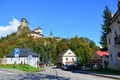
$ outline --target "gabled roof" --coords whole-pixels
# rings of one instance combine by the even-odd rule
[[[26,18],[22,18],[21,21],[21,22],[25,22],[24,21],[28,23],[27,19]]]
[[[61,57],[67,53],[69,51],[73,53],[74,54],[70,49],[68,49],[66,50],[59,55]],[[69,56],[71,56],[70,54]],[[74,56],[76,56],[75,54]],[[72,56],[73,56],[73,55],[72,54]]]
[[[111,24],[117,19],[120,14],[120,9],[118,9],[116,13],[114,15],[111,20],[111,22],[109,26],[109,28]],[[119,21],[118,22],[119,24]]]
[[[69,49],[68,49],[64,51],[59,55],[60,57],[64,55]]]
[[[41,31],[42,29],[39,25],[38,28],[34,29],[36,30],[40,29]]]
[[[19,52],[19,57],[29,57],[27,56],[32,55],[32,57],[38,57],[38,55],[34,52],[32,52],[34,51],[29,48],[18,48],[20,53]],[[15,51],[13,51],[13,52],[7,55],[6,57],[15,57]]]
[[[96,55],[97,53],[100,57],[104,56],[108,56],[110,54],[108,52],[102,51],[96,51]]]
[[[35,34],[33,33],[40,35],[45,36],[39,32],[31,31],[31,33],[32,33]]]

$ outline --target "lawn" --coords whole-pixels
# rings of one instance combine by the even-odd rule
[[[4,68],[15,69],[28,72],[32,72],[41,71],[45,69],[43,68],[35,68],[26,64],[27,65],[19,64],[14,65],[12,64],[7,65],[9,64],[5,65],[0,65],[0,68]]]

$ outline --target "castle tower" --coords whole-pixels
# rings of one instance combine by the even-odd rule
[[[29,28],[28,21],[24,18],[21,19],[21,24],[18,28],[17,32],[17,36],[21,35],[25,33],[30,33],[31,31]]]
[[[24,18],[21,19],[21,23],[22,29],[24,27],[28,27],[28,23],[26,19]]]
[[[50,36],[48,37],[53,38],[53,34],[51,30],[50,35]]]

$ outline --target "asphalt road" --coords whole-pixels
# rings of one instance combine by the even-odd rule
[[[96,76],[91,75],[87,74],[75,73],[75,72],[60,70],[62,69],[54,69],[50,67],[47,67],[45,70],[45,71],[31,73],[27,73],[15,70],[4,70],[0,69],[0,80],[116,80],[114,79],[108,78]]]
[[[39,73],[46,75],[45,74],[49,75],[50,74],[54,76],[55,76],[56,79],[54,80],[115,80],[115,79],[103,77],[97,76],[92,75],[88,74],[79,73],[74,71],[73,72],[71,71],[67,71],[59,69],[57,69],[49,67],[50,68],[48,68],[44,71]],[[52,80],[52,79],[51,78],[51,80]]]

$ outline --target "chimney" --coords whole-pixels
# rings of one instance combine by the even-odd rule
[[[120,9],[120,0],[118,0],[118,9]]]

